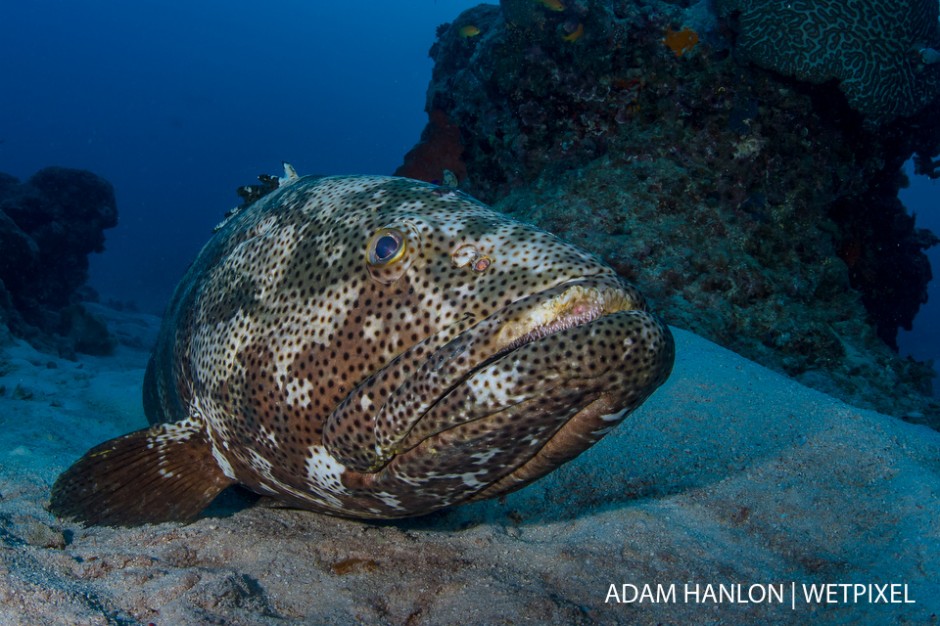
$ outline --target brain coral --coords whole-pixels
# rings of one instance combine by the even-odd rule
[[[736,51],[744,58],[760,66],[800,80],[816,83],[836,80],[853,108],[863,114],[870,123],[881,124],[899,116],[908,116],[917,113],[940,93],[940,63],[931,62],[930,52],[940,47],[938,0],[714,0],[720,17],[736,19]]]

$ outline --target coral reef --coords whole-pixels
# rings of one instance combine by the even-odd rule
[[[874,123],[879,124],[901,116],[910,116],[920,111],[940,94],[940,65],[933,60],[933,46],[940,44],[937,0],[903,0],[892,2],[881,0],[795,0],[784,2],[777,0],[714,0],[719,15],[728,19],[736,35],[735,50],[744,58],[760,66],[803,81],[818,83],[836,80],[852,107]]]
[[[940,425],[940,407],[929,398],[931,367],[900,358],[892,351],[898,326],[907,327],[924,299],[931,273],[923,250],[937,241],[931,233],[918,229],[897,200],[902,164],[914,154],[926,174],[940,151],[940,99],[925,102],[920,91],[876,125],[832,82],[817,85],[756,66],[735,50],[742,39],[740,13],[721,19],[707,3],[650,0],[568,1],[559,11],[525,0],[502,0],[500,8],[483,5],[464,12],[452,25],[441,28],[431,54],[435,64],[425,106],[459,129],[461,188],[504,210],[553,231],[598,254],[641,287],[670,323],[689,328],[746,356],[856,404]],[[456,31],[462,25],[476,24],[481,34],[468,39]],[[565,39],[574,23],[584,30],[576,42]]]
[[[117,224],[117,212],[113,189],[107,181],[88,171],[48,166],[23,183],[10,175],[0,174],[0,291],[0,322],[5,322],[14,334],[25,338],[38,348],[68,356],[75,353],[108,354],[115,344],[102,324],[81,307],[80,300],[95,297],[86,285],[89,253],[103,251],[104,230]]]

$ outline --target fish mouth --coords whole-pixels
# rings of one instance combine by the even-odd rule
[[[673,348],[668,329],[646,310],[646,303],[637,290],[617,276],[604,274],[570,280],[514,301],[481,320],[467,318],[411,347],[346,398],[327,422],[323,441],[334,457],[359,476],[369,476],[374,488],[389,481],[424,484],[428,473],[444,483],[462,468],[478,466],[483,474],[456,485],[454,498],[464,499],[489,486],[528,461],[561,429],[571,430],[567,423],[590,406],[595,419],[577,429],[591,431],[566,448],[576,454],[590,445],[658,387],[671,370]],[[372,424],[367,438],[342,425],[366,419]],[[450,499],[437,494],[435,502],[445,503]]]
[[[618,331],[627,316],[634,335],[624,339],[629,344],[642,342],[642,329],[651,319],[658,328],[664,328],[646,309],[646,302],[636,289],[615,275],[571,280],[515,301],[461,332],[426,358],[419,369],[384,404],[375,419],[376,468],[443,432],[485,419],[531,400],[543,381],[538,380],[539,370],[552,370],[552,376],[560,381],[580,377],[576,370],[569,376],[557,370],[560,362],[570,371],[593,356],[582,351],[578,335],[592,336],[594,327],[606,321],[613,343],[620,339]],[[519,372],[519,362],[530,358],[530,371]],[[570,386],[580,389],[593,386],[583,379]],[[557,411],[561,408],[550,402],[545,404]]]
[[[637,290],[631,286],[621,282],[581,279],[568,282],[535,295],[535,306],[505,323],[498,335],[497,342],[505,344],[504,354],[527,344],[568,329],[590,323],[604,316],[624,311],[646,310],[646,303]]]

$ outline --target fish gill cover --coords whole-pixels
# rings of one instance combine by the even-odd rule
[[[912,16],[893,19],[879,3],[854,3],[840,16],[830,2],[816,2],[814,16],[836,15],[836,25],[823,29],[827,55],[861,71],[858,76],[821,82],[768,69],[750,60],[748,44],[760,36],[741,29],[764,27],[765,21],[743,17],[768,3],[751,2],[732,11],[730,3],[649,1],[564,2],[559,11],[530,0],[502,0],[499,7],[484,4],[465,12],[440,30],[430,53],[435,64],[425,106],[431,120],[420,142],[396,173],[440,181],[444,168],[458,174],[461,188],[507,212],[544,227],[597,254],[642,288],[665,318],[814,387],[857,404],[940,425],[940,407],[930,398],[931,367],[897,357],[896,330],[910,327],[933,274],[923,251],[938,242],[933,232],[918,228],[896,196],[906,182],[901,166],[913,156],[925,175],[936,175],[934,160],[940,151],[940,107],[929,50],[936,44],[936,1],[911,3]],[[863,77],[869,84],[885,75],[863,69],[900,53],[908,73],[895,85],[874,87],[886,107],[861,99]],[[856,63],[862,40],[889,32],[892,23],[897,41],[872,43]],[[460,37],[459,28],[472,23],[481,33],[473,38]],[[583,32],[574,42],[565,38],[577,24]],[[851,31],[851,36],[831,37],[836,27]],[[679,55],[674,33],[685,33]],[[418,159],[414,156],[445,155],[447,160]]]

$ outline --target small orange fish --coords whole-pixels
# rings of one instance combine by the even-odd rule
[[[462,27],[457,31],[459,35],[464,38],[471,38],[477,36],[481,34],[481,30],[477,26],[472,24],[469,24]]]
[[[562,39],[567,42],[574,42],[578,40],[584,33],[584,29],[583,24],[579,22],[576,27],[572,30],[568,34],[563,36]]]
[[[695,47],[698,42],[699,38],[696,32],[689,28],[685,28],[680,31],[675,31],[670,28],[667,28],[663,39],[663,43],[674,52],[677,58]]]
[[[546,8],[552,11],[560,12],[566,9],[565,5],[559,0],[535,0]]]

